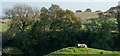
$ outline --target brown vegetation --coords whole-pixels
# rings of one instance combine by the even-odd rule
[[[85,20],[90,19],[94,19],[99,17],[98,13],[100,12],[78,12],[74,14],[79,18],[83,20],[83,19],[87,19]]]
[[[0,19],[0,23],[8,23],[12,21],[9,19],[2,19],[1,21]]]

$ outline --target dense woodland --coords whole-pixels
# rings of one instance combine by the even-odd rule
[[[75,46],[79,43],[82,43],[87,44],[88,47],[93,48],[107,50],[116,51],[120,51],[120,13],[118,12],[112,12],[108,13],[111,15],[106,15],[103,13],[99,13],[99,18],[92,20],[83,21],[76,17],[72,11],[68,10],[69,9],[64,10],[57,5],[52,4],[50,8],[46,9],[48,8],[43,7],[40,9],[35,9],[27,5],[16,5],[14,8],[5,10],[5,13],[6,15],[11,21],[9,25],[9,29],[1,34],[3,38],[2,40],[3,46],[3,54],[40,54],[44,55],[60,49],[66,47],[70,47]]]

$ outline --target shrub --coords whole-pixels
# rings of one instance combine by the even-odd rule
[[[15,47],[7,47],[3,49],[3,54],[23,54],[23,52],[17,48]]]

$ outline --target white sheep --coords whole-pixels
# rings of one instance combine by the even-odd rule
[[[85,44],[78,44],[77,43],[78,47],[84,48],[87,48],[87,45]]]

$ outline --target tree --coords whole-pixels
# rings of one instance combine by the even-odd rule
[[[87,12],[91,12],[93,11],[89,8],[88,8],[84,11]]]
[[[120,12],[117,12],[116,17],[118,25],[117,23],[118,27],[119,34],[118,32],[118,37],[116,37],[115,42],[116,50],[120,50],[119,46],[120,47],[119,43],[120,45],[120,37],[119,39],[120,35]]]
[[[48,9],[50,16],[50,17],[53,22],[57,15],[56,14],[57,9],[58,10],[61,10],[61,8],[57,5],[52,4],[50,8]]]
[[[97,10],[94,12],[101,12],[101,10]]]
[[[114,48],[113,49],[114,45],[114,37],[112,36],[112,32],[110,31],[115,31],[117,29],[117,25],[115,24],[118,24],[114,22],[117,22],[113,20],[115,19],[107,17],[102,13],[99,13],[99,18],[97,19],[87,21],[90,23],[86,23],[85,27],[88,28],[84,31],[88,31],[84,34],[86,35],[85,38],[83,33],[83,37],[86,39],[84,40],[88,45],[89,46],[95,48],[97,48],[109,50],[113,50]],[[105,44],[103,45],[101,47],[101,44]],[[93,41],[93,40],[97,40],[98,41]]]
[[[120,33],[120,12],[117,12],[116,17],[118,24],[118,26],[119,30],[118,30]]]
[[[47,47],[49,50],[52,50],[64,47],[66,46],[75,45],[74,41],[75,42],[77,43],[77,39],[76,34],[77,36],[76,32],[77,34],[80,30],[81,26],[80,19],[79,19],[73,14],[75,13],[71,11],[67,9],[68,10],[64,10],[60,8],[59,7],[58,5],[54,6],[56,5],[52,5],[49,9],[47,9],[43,7],[41,10],[40,21],[37,21],[33,26],[31,32],[31,37],[28,38],[33,39],[38,43],[34,45],[32,43],[28,45],[30,46],[32,45],[33,47],[37,46],[39,47],[35,47],[41,49],[42,51],[37,50],[40,52],[45,51]],[[55,9],[58,8],[60,9]],[[51,44],[53,45],[48,45]],[[52,48],[55,47],[57,48]],[[52,10],[53,12],[51,12]],[[52,13],[54,12],[54,14]]]
[[[13,39],[12,40],[7,42],[8,41],[4,41],[10,44],[6,46],[15,47],[23,51],[25,55],[26,54],[37,54],[35,53],[40,54],[47,54],[52,51],[54,51],[61,48],[68,46],[73,46],[77,44],[78,40],[77,40],[79,33],[81,27],[81,23],[80,19],[75,16],[73,12],[67,9],[68,10],[64,10],[62,9],[57,5],[53,5],[53,3],[49,9],[48,9],[44,7],[42,7],[40,11],[36,9],[37,10],[33,10],[31,7],[21,6],[18,7],[18,6],[12,9],[11,9],[7,12],[6,13],[10,18],[12,21],[10,25],[11,26],[9,30],[8,31],[9,35],[13,35],[9,37]],[[15,33],[11,33],[12,30]],[[16,10],[18,11],[13,11]],[[57,48],[52,48],[55,47]],[[12,51],[11,49],[10,51]],[[53,45],[50,45],[51,44]]]
[[[38,17],[39,13],[39,10],[33,10],[32,7],[25,5],[16,5],[15,7],[11,9],[6,11],[6,15],[10,16],[9,17],[10,20],[11,18],[11,22],[9,30],[10,28],[12,31],[12,29],[18,32],[23,32],[31,29],[30,28],[29,26],[31,26],[33,22],[34,22],[38,19],[39,15]]]
[[[8,16],[11,21],[9,25],[10,25],[10,27],[6,32],[4,35],[5,35],[5,34],[9,36],[6,36],[7,40],[3,45],[3,47],[6,43],[7,46],[13,46],[20,49],[25,51],[24,44],[26,43],[24,43],[27,39],[28,41],[27,43],[28,46],[30,44],[28,43],[30,40],[28,40],[28,39],[28,35],[30,37],[29,35],[32,25],[34,25],[34,23],[40,20],[39,17],[40,17],[40,13],[38,9],[34,9],[31,7],[27,5],[17,5],[11,9],[7,10],[6,11],[6,16]]]
[[[66,11],[61,10],[62,13],[59,12],[61,11],[58,11],[61,16],[61,14],[64,15],[58,18],[55,18],[57,19],[53,22],[52,22],[51,26],[51,30],[52,30],[56,31],[54,32],[55,36],[54,38],[56,38],[58,43],[59,41],[61,44],[61,46],[66,46],[75,45],[73,44],[77,43],[77,39],[75,38],[78,38],[74,36],[77,36],[76,32],[77,34],[80,30],[81,26],[80,20],[75,16],[73,12],[67,9]],[[60,35],[59,33],[64,33]],[[64,40],[60,40],[63,38],[64,38]]]
[[[82,10],[76,10],[76,12],[82,12]]]

